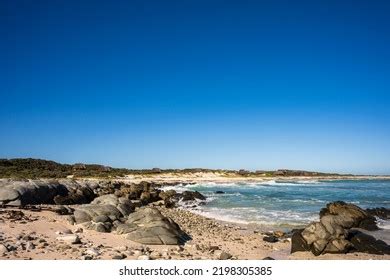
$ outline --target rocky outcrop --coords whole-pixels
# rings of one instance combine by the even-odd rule
[[[23,206],[31,204],[73,204],[88,203],[94,199],[95,195],[91,186],[87,183],[70,180],[11,180],[5,179],[7,180],[0,180],[0,205],[4,205]]]
[[[390,209],[382,207],[378,208],[372,208],[366,209],[366,212],[371,215],[379,218],[384,220],[389,219],[390,219]]]
[[[294,232],[292,238],[291,254],[297,251],[311,251],[314,255],[318,255],[328,253],[346,253],[351,251],[368,252],[372,254],[388,254],[390,246],[382,241],[379,241],[369,235],[361,233],[353,228],[360,228],[368,230],[374,230],[378,229],[375,223],[375,218],[366,211],[355,205],[339,202],[328,203],[327,207],[320,211],[320,221],[312,223],[305,228]]]
[[[332,226],[328,223],[337,224],[345,228],[352,228],[352,227],[365,229],[368,230],[375,230],[379,229],[376,223],[375,217],[371,215],[366,211],[359,207],[355,205],[346,203],[341,201],[337,201],[329,204],[324,208],[320,211],[320,219],[323,219],[325,217],[326,221],[323,221],[324,226],[329,225],[328,229]]]
[[[180,197],[182,201],[186,201],[201,200],[206,200],[206,197],[199,192],[197,191],[185,191],[178,197]]]
[[[85,228],[95,230],[101,232],[109,232],[119,224],[123,222],[125,217],[127,217],[134,210],[134,206],[132,205],[131,201],[125,198],[119,198],[112,194],[110,195],[105,195],[97,198],[87,205],[82,205],[76,208],[74,212],[73,219],[76,224],[82,224]]]
[[[168,207],[174,207],[178,201],[194,201],[205,200],[205,197],[200,193],[196,191],[186,191],[179,193],[173,190],[162,191],[162,185],[151,182],[141,182],[138,184],[131,183],[131,184],[118,180],[75,180],[71,179],[51,180],[47,179],[37,180],[24,180],[0,179],[0,205],[4,205],[21,206],[39,204],[53,204],[62,205],[85,204],[90,203],[94,198],[106,195],[112,195],[133,201],[138,201],[134,205],[144,206],[158,202]]]
[[[147,181],[136,184],[131,184],[122,186],[119,190],[115,192],[116,195],[125,197],[131,200],[136,200],[140,201],[142,205],[146,205],[154,203],[159,201],[159,200],[163,201],[164,205],[169,208],[175,206],[177,202],[181,201],[186,202],[204,201],[206,197],[200,193],[196,191],[185,191],[181,193],[177,192],[174,190],[164,190],[163,187],[167,185],[161,185],[151,182],[145,182]]]
[[[182,243],[189,239],[188,237],[172,219],[164,217],[156,208],[142,208],[134,213],[130,214],[125,224],[122,224],[117,227],[117,233],[122,234],[127,234],[125,238],[139,243],[151,245],[177,245]]]

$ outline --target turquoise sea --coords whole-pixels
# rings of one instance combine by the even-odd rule
[[[322,180],[272,181],[252,183],[231,183],[227,184],[213,183],[206,183],[191,185],[179,185],[167,188],[175,189],[179,191],[190,190],[196,190],[207,196],[207,202],[202,205],[182,205],[194,211],[205,216],[225,221],[244,223],[248,224],[252,223],[260,225],[276,226],[288,228],[304,225],[312,221],[318,220],[319,210],[332,201],[341,200],[355,204],[363,208],[382,207],[390,208],[390,180],[374,180]],[[390,229],[390,223],[378,220],[378,224],[383,228]],[[217,191],[224,192],[217,195]]]

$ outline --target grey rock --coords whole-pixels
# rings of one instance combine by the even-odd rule
[[[115,255],[111,258],[117,260],[121,260],[127,257],[127,256],[123,254],[118,254],[120,255]]]
[[[0,180],[0,205],[5,204],[7,205],[22,206],[30,204],[72,204],[89,203],[95,196],[92,189],[88,186],[79,182],[72,180],[52,180],[46,179],[44,180]]]
[[[155,208],[143,208],[129,215],[128,219],[126,222],[127,226],[119,229],[122,232],[128,232],[126,238],[130,240],[144,244],[159,245],[177,245],[186,241],[188,237],[173,220],[165,217]]]
[[[232,258],[232,255],[224,251],[216,251],[215,254],[216,254],[218,259],[221,260],[227,260]]]
[[[6,254],[9,250],[8,249],[5,245],[1,244],[0,245],[0,255]]]
[[[57,237],[56,239],[60,241],[62,241],[68,244],[79,244],[81,241],[79,237],[77,236],[79,235],[75,235],[71,234],[73,235],[62,235]]]
[[[100,255],[100,252],[96,249],[94,248],[90,248],[88,249],[83,253],[86,255],[87,255],[91,256],[96,257]]]
[[[26,246],[26,250],[31,250],[35,249],[35,245],[31,242],[29,241],[27,242],[25,248]]]
[[[101,223],[110,222],[110,220],[107,216],[103,215],[100,215],[92,218],[93,222],[97,223]]]
[[[8,204],[9,202],[14,201],[18,199],[20,195],[17,191],[11,188],[0,187],[0,204]]]
[[[90,205],[83,205],[77,208],[76,209],[74,213],[75,222],[78,224],[90,221],[99,216],[106,216],[110,218],[112,220],[116,220],[123,216],[122,215],[121,213],[115,206],[111,205],[110,205],[88,204]]]
[[[275,243],[278,242],[278,238],[272,235],[268,236],[264,236],[263,238],[263,242],[264,241],[271,243]]]
[[[142,255],[137,258],[139,260],[148,260],[152,259],[148,256],[146,255]]]

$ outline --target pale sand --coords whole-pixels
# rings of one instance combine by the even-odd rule
[[[146,181],[160,183],[173,183],[177,182],[184,183],[203,183],[207,182],[220,183],[255,182],[264,182],[274,180],[300,181],[321,180],[342,180],[340,179],[349,180],[376,179],[381,179],[390,180],[390,176],[307,176],[309,177],[301,176],[265,176],[260,174],[258,175],[242,176],[225,172],[216,171],[214,172],[207,172],[171,173],[132,175],[127,175],[123,178],[118,179],[118,180],[130,183],[138,183],[142,181]]]
[[[27,250],[21,248],[3,255],[0,259],[83,259],[83,253],[89,248],[96,248],[100,255],[93,259],[110,259],[114,256],[125,254],[127,259],[137,259],[140,254],[150,255],[151,259],[216,259],[222,250],[232,255],[234,259],[262,259],[266,257],[271,257],[277,259],[390,259],[390,256],[382,256],[359,253],[343,254],[329,254],[316,257],[309,252],[305,252],[290,254],[290,239],[285,239],[275,243],[268,243],[262,240],[263,235],[248,228],[244,225],[231,224],[210,219],[189,212],[185,210],[160,208],[163,214],[172,218],[193,238],[183,246],[173,246],[143,245],[127,240],[122,236],[111,233],[102,233],[86,230],[79,234],[82,244],[67,245],[57,240],[58,232],[69,230],[75,232],[80,226],[68,224],[65,216],[61,216],[49,211],[34,212],[29,210],[22,210],[30,220],[25,223],[21,220],[15,221],[4,220],[5,212],[11,210],[0,209],[0,244],[17,244],[17,235],[22,234],[32,237],[31,243],[35,244],[35,249]]]

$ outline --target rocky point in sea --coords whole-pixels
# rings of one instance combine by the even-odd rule
[[[373,214],[378,212],[372,209],[367,211],[353,204],[346,203],[341,201],[337,201],[328,204],[320,212],[320,221],[309,224],[306,228],[294,231],[292,238],[291,253],[299,251],[310,251],[317,256],[321,254],[332,253],[337,253],[360,252],[379,255],[390,254],[390,246],[383,241],[379,240],[361,230],[370,231],[374,231],[379,229],[376,223],[376,219]],[[385,212],[383,211],[377,210],[381,213]]]

